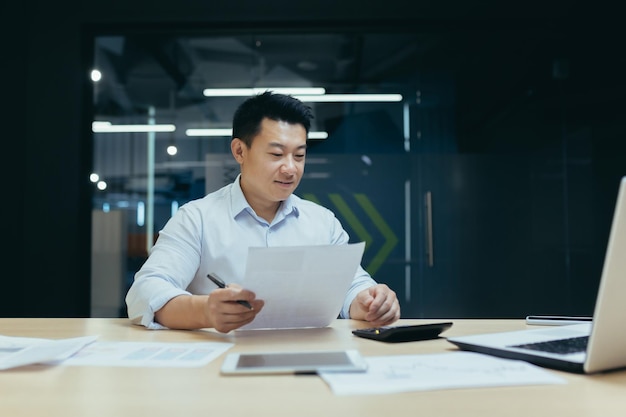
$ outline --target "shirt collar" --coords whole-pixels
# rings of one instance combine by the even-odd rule
[[[240,183],[240,179],[241,173],[236,178],[231,188],[231,200],[233,217],[237,217],[241,212],[247,209],[252,210],[245,197],[241,188]]]
[[[249,204],[246,199],[241,188],[240,181],[241,174],[238,174],[231,188],[231,200],[233,217],[237,217],[242,211],[247,211],[251,214],[254,214],[254,211]],[[293,213],[296,217],[299,215],[298,204],[298,198],[292,194],[282,203],[277,213],[274,221],[281,219]]]

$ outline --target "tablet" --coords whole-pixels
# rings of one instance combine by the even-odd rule
[[[231,353],[227,355],[221,367],[221,373],[226,375],[235,374],[266,374],[270,373],[299,374],[315,374],[319,372],[364,372],[367,368],[366,362],[357,350],[341,350],[337,351],[313,351],[289,352]]]

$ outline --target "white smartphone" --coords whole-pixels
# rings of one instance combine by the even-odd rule
[[[592,317],[584,316],[564,316],[542,315],[530,315],[526,317],[526,324],[533,325],[542,325],[553,326],[566,325],[586,323],[592,323]]]
[[[320,372],[364,372],[367,368],[367,364],[363,358],[357,350],[341,350],[339,351],[318,351],[284,352],[231,353],[226,356],[221,368],[221,373],[226,375],[233,374],[266,374],[270,373],[299,374],[314,374]]]

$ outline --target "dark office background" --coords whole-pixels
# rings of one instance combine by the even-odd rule
[[[0,316],[19,317],[84,317],[89,315],[90,291],[91,185],[87,180],[91,169],[90,84],[86,70],[90,61],[89,51],[94,31],[104,28],[178,27],[182,25],[233,28],[295,28],[328,29],[413,27],[417,30],[455,31],[462,27],[483,28],[488,33],[520,26],[559,31],[566,36],[574,36],[586,44],[584,50],[598,50],[586,58],[596,101],[581,102],[579,110],[594,121],[591,148],[582,153],[592,156],[594,167],[573,180],[583,184],[590,194],[573,196],[572,208],[576,208],[576,200],[593,200],[592,211],[584,215],[595,217],[597,227],[578,238],[592,242],[594,252],[581,267],[585,272],[599,276],[618,180],[626,171],[625,95],[611,103],[601,99],[603,93],[614,96],[615,91],[624,93],[625,59],[623,52],[624,26],[616,10],[604,9],[601,3],[591,2],[584,8],[575,8],[568,2],[511,3],[491,1],[463,1],[445,2],[423,1],[265,1],[92,1],[47,1],[2,2],[3,21],[2,38],[3,122],[2,141],[5,158],[2,167],[4,197],[2,207],[3,272],[0,300]],[[597,280],[590,279],[582,292],[595,293]],[[479,142],[461,142],[458,146],[468,148],[484,146]],[[576,44],[571,44],[566,54],[576,57]],[[555,76],[568,73],[567,66],[555,69]],[[585,311],[589,312],[588,300],[592,297],[585,297]],[[507,280],[507,270],[502,270],[502,279]]]

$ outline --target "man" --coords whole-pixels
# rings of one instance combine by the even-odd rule
[[[234,284],[218,290],[207,278],[207,273],[213,272],[229,281],[236,281],[244,276],[248,248],[254,246],[346,245],[349,237],[331,211],[314,203],[301,199],[293,194],[302,177],[305,164],[306,144],[312,113],[310,108],[291,96],[267,92],[247,99],[234,114],[231,152],[240,166],[240,173],[234,182],[202,198],[183,205],[164,227],[146,262],[138,272],[126,298],[130,319],[149,328],[168,328],[185,329],[212,328],[225,333],[250,323],[263,308],[264,302],[256,298],[254,293]],[[372,326],[388,325],[400,318],[400,307],[395,293],[386,285],[377,283],[359,266],[344,302],[340,317],[369,321]],[[248,308],[237,301],[247,301],[252,308]]]

